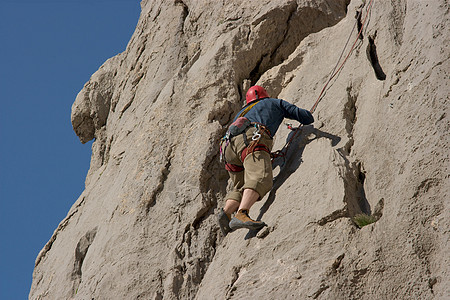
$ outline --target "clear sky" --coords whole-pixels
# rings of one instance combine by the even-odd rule
[[[82,145],[73,131],[70,121],[71,106],[80,90],[94,72],[109,58],[125,50],[138,21],[140,10],[140,0],[0,0],[0,223],[0,299],[28,299],[35,259],[61,221],[84,189],[84,181],[89,167],[92,142]]]

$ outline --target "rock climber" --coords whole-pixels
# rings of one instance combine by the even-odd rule
[[[273,145],[273,138],[284,118],[296,120],[302,124],[309,125],[315,120],[310,112],[280,99],[270,98],[267,92],[263,87],[256,85],[249,88],[246,94],[246,104],[236,116],[228,129],[227,133],[222,139],[220,149],[221,157],[225,162],[225,166],[233,183],[233,189],[227,194],[224,208],[220,210],[218,217],[219,225],[224,235],[234,230],[242,228],[253,229],[259,229],[265,226],[265,222],[252,220],[249,215],[249,210],[255,202],[261,200],[268,191],[272,188],[273,180],[271,157],[271,152]],[[237,213],[231,218],[236,211]]]

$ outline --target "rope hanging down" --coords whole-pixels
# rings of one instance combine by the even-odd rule
[[[320,93],[316,101],[310,111],[313,114],[316,109],[318,104],[323,97],[325,95],[323,95],[328,85],[335,76],[340,72],[350,56],[354,49],[359,39],[368,19],[373,2],[373,0],[370,0],[369,4],[366,10],[366,14],[362,23],[361,27],[357,36],[350,50],[338,69],[336,71],[336,68],[344,52],[350,38],[357,23],[356,21],[355,24],[353,28],[341,54],[336,65],[331,73],[329,78]]]
[[[336,69],[344,53],[350,39],[358,22],[356,21],[349,36],[345,45],[335,66],[331,72],[329,78],[324,86],[321,91],[316,101],[310,111],[312,114],[315,111],[320,101],[323,99],[325,90],[333,78],[341,71],[354,49],[357,43],[360,38],[367,21],[373,4],[373,0],[370,0],[369,4],[366,10],[366,14],[362,23],[359,31],[354,43],[353,44],[347,55],[336,71]],[[286,124],[287,128],[294,132],[282,149],[272,153],[271,155],[273,159],[279,157],[285,157],[289,147],[291,143],[295,138],[298,132],[301,131],[301,125],[295,129],[291,124]],[[357,19],[361,18],[358,15]]]

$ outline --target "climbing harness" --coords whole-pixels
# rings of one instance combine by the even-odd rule
[[[252,123],[246,118],[244,116],[247,112],[257,104],[260,100],[256,101],[253,101],[249,103],[236,119],[229,127],[225,135],[220,142],[220,162],[224,161],[224,156],[225,150],[228,145],[231,138],[240,134],[243,134],[245,143],[247,144],[246,138],[245,131]],[[222,150],[222,146],[225,142],[225,146]]]
[[[246,148],[242,151],[241,156],[241,161],[243,162],[247,156],[247,155],[252,154],[256,151],[265,151],[270,154],[269,148],[265,145],[259,143],[263,133],[267,133],[270,137],[270,131],[262,124],[255,122],[251,122],[246,118],[244,116],[249,110],[259,102],[259,100],[250,103],[239,115],[236,119],[229,127],[225,135],[221,140],[219,148],[220,150],[220,161],[224,161],[226,170],[233,172],[239,172],[244,170],[243,166],[233,164],[229,163],[225,160],[225,151],[232,137],[242,134]],[[252,126],[256,129],[254,130],[250,143],[247,139],[246,131]]]
[[[270,131],[263,125],[256,122],[251,122],[247,119],[243,117],[240,117],[234,122],[230,126],[226,134],[222,139],[219,147],[220,149],[220,161],[225,161],[225,169],[232,172],[240,172],[244,170],[244,167],[242,166],[229,163],[225,160],[225,152],[226,148],[229,144],[231,138],[240,134],[244,135],[243,136],[244,142],[246,146],[241,153],[241,161],[243,162],[249,154],[253,154],[257,151],[264,151],[271,154],[270,150],[266,145],[259,143],[263,133],[265,133],[270,136]],[[246,132],[250,127],[254,127],[255,129],[251,138],[251,142],[248,141],[247,137]],[[235,123],[241,124],[245,124],[237,130],[233,127]],[[240,119],[245,119],[246,121],[238,120]],[[237,133],[232,135],[232,132]],[[224,142],[225,144],[223,148]]]
[[[247,107],[243,110],[239,116],[239,117],[243,117],[247,112],[257,104],[260,100],[256,101],[253,101],[249,103]]]
[[[261,132],[265,131],[269,133],[270,137],[270,133],[267,128],[263,125],[255,122],[251,122],[246,118],[244,116],[247,112],[257,104],[260,100],[249,102],[245,108],[238,116],[234,122],[230,125],[225,135],[221,140],[219,147],[220,155],[220,162],[225,161],[225,167],[228,171],[235,172],[239,172],[245,169],[241,166],[228,163],[225,159],[225,151],[232,137],[237,136],[241,134],[243,135],[244,142],[247,147],[243,151],[241,157],[241,161],[243,161],[247,155],[256,151],[264,150],[270,153],[269,149],[264,145],[259,143],[261,136]],[[248,142],[246,134],[247,129],[252,126],[256,127],[254,132],[250,143]]]

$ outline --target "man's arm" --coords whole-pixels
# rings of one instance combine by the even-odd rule
[[[282,108],[285,113],[285,117],[287,118],[296,120],[302,124],[306,125],[310,124],[314,122],[314,118],[312,114],[307,110],[298,107],[286,101],[282,100],[281,100],[280,104]]]

